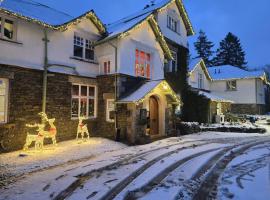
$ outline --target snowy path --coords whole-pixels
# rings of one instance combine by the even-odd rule
[[[43,167],[37,168],[40,170],[35,170],[33,166],[38,162],[35,159],[25,158],[29,162],[26,166],[24,159],[10,162],[10,159],[2,163],[9,166],[14,170],[13,174],[21,176],[14,178],[15,182],[0,189],[0,199],[6,200],[35,199],[43,200],[52,199],[88,199],[92,200],[129,199],[157,199],[157,197],[163,197],[167,199],[172,199],[185,197],[185,199],[190,199],[195,195],[199,195],[205,192],[205,183],[211,176],[213,169],[233,151],[235,156],[231,156],[230,161],[226,162],[226,166],[244,151],[261,143],[266,143],[269,138],[258,134],[207,133],[193,135],[177,138],[169,138],[146,145],[133,147],[128,147],[124,145],[110,141],[104,140],[91,151],[91,155],[86,153],[92,146],[79,147],[82,152],[82,156],[78,156],[78,151],[72,152],[65,150],[66,156],[62,153],[56,154],[56,158],[65,157],[57,162],[52,162],[52,158],[48,158],[48,164],[45,159],[38,158]],[[93,139],[92,143],[95,144],[101,139]],[[218,174],[215,183],[222,174],[224,170]],[[207,187],[207,193],[211,192],[212,188]],[[23,173],[15,171],[23,168]],[[193,194],[190,194],[190,190],[194,190]],[[11,165],[15,162],[18,165]],[[8,157],[8,154],[3,156]]]

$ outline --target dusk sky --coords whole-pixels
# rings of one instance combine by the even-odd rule
[[[191,19],[191,21],[197,34],[201,28],[207,33],[209,39],[216,44],[215,48],[217,48],[219,43],[229,31],[235,34],[241,39],[242,45],[247,54],[246,58],[248,62],[248,66],[253,67],[261,66],[266,64],[270,64],[270,22],[269,24],[270,14],[269,10],[270,6],[270,1],[268,0],[249,1],[243,0],[184,0],[186,8]],[[97,13],[106,23],[111,22],[118,18],[123,17],[133,12],[143,8],[143,6],[151,0],[108,0],[106,5],[101,5],[99,0],[35,0],[44,3],[46,3],[55,8],[64,10],[72,15],[77,16],[93,7],[97,9]],[[194,55],[193,44],[197,37],[197,36],[190,38],[190,45],[192,54]],[[119,10],[113,14],[112,16],[112,10]]]

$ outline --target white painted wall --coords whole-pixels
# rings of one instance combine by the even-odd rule
[[[256,80],[257,84],[256,82],[257,88],[257,104],[263,104],[267,103],[265,101],[265,86],[264,82],[260,79],[258,79]]]
[[[172,4],[162,11],[158,13],[158,18],[157,16],[158,22],[158,23],[164,36],[170,39],[180,45],[185,46],[183,47],[188,47],[187,31],[185,27],[184,23],[181,17],[177,7],[175,3],[172,3]],[[167,25],[167,15],[173,11],[180,21],[180,26],[179,33],[176,33],[168,28]]]
[[[235,91],[227,91],[226,85],[226,81],[213,81],[210,88],[212,92],[216,93],[216,94],[221,96],[227,99],[234,101],[235,104],[256,104],[256,88],[255,79],[239,79],[241,80],[237,80],[237,90]]]
[[[118,48],[119,67],[118,72],[130,75],[135,76],[135,54],[136,48],[151,54],[151,79],[156,80],[164,78],[164,54],[159,44],[156,40],[155,36],[148,22],[147,21],[143,23],[141,28],[135,29],[127,36],[118,41]]]
[[[198,64],[192,72],[188,78],[188,82],[191,87],[199,89],[199,81],[198,83],[199,78],[199,74],[202,74],[203,76],[203,87],[202,89],[206,90],[210,90],[210,86],[211,82],[209,79],[207,79],[206,75],[200,64]]]
[[[0,63],[37,69],[43,69],[44,63],[44,43],[42,40],[44,37],[43,29],[41,26],[18,19],[12,17],[12,20],[15,20],[17,24],[17,42],[22,43],[22,44],[8,42],[0,40]],[[75,60],[70,58],[73,56],[73,38],[75,32],[82,36],[95,40],[99,38],[98,31],[89,19],[85,19],[79,24],[75,26],[71,26],[68,30],[63,32],[50,30],[48,32],[48,38],[50,41],[48,45],[48,59],[50,63],[62,64],[75,67],[79,74],[83,76],[96,76],[99,72],[99,68],[97,64]]]

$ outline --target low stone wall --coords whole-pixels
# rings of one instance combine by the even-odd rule
[[[260,114],[265,114],[266,110],[266,106],[261,104],[232,104],[232,113],[237,114],[248,114],[253,115],[258,114],[262,115]]]

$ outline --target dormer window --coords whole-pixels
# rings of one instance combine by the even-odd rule
[[[0,17],[0,38],[8,40],[16,40],[15,33],[15,22],[12,20],[4,17]]]
[[[89,60],[93,61],[94,59],[94,50],[93,43],[92,41],[88,39],[83,39],[85,38],[75,35],[74,36],[74,57],[81,58],[87,60]]]

